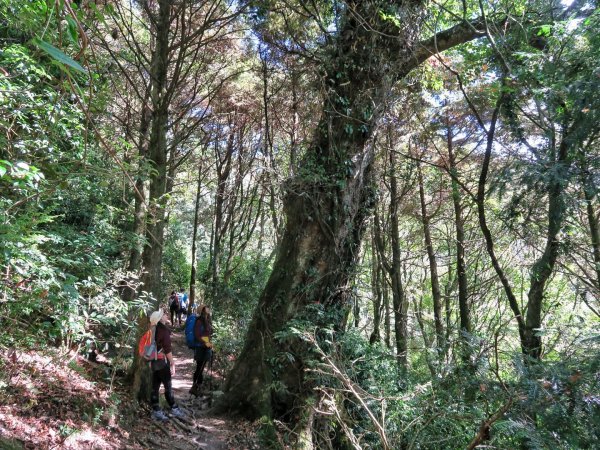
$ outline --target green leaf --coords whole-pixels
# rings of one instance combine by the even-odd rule
[[[86,70],[78,63],[59,49],[44,41],[38,38],[34,38],[33,43],[40,49],[45,52],[49,55],[54,59],[60,63],[68,66],[74,69],[83,73],[86,73]]]
[[[78,37],[79,39],[78,30],[78,26],[74,19],[72,17],[68,16],[67,15],[66,20],[68,24],[68,31],[70,39],[71,40],[73,44],[78,45]]]
[[[551,25],[542,25],[539,30],[537,34],[539,36],[550,36],[551,30]]]
[[[8,171],[8,169],[13,165],[8,161],[4,160],[0,160],[0,177],[4,176]]]

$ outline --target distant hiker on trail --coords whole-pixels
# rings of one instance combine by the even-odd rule
[[[198,316],[195,322],[194,331],[194,335],[196,343],[194,358],[197,364],[193,379],[193,385],[189,392],[193,395],[198,396],[201,391],[201,387],[203,380],[203,372],[207,364],[211,360],[213,351],[211,339],[213,331],[212,326],[212,321],[209,306],[202,305],[197,308]]]
[[[169,306],[171,322],[172,327],[175,327],[175,318],[177,317],[179,321],[179,325],[181,325],[180,299],[176,291],[172,291],[169,300]]]
[[[180,292],[178,295],[180,302],[180,309],[181,313],[186,315],[187,317],[188,296],[184,289],[185,288],[180,288]]]
[[[166,324],[167,317],[161,309],[152,313],[150,317],[150,325],[156,327],[155,335],[156,351],[163,361],[163,364],[156,364],[152,366],[152,383],[151,404],[153,412],[152,415],[153,419],[160,421],[165,421],[169,419],[159,406],[159,395],[160,385],[163,384],[165,390],[164,394],[167,402],[171,409],[171,415],[175,417],[185,417],[184,413],[177,405],[174,398],[172,387],[172,378],[175,374],[175,367],[172,354],[171,333]]]

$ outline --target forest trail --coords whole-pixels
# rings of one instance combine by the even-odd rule
[[[208,392],[197,399],[188,393],[195,368],[192,351],[186,347],[184,332],[177,328],[172,335],[176,372],[173,382],[175,399],[188,415],[182,420],[172,419],[165,423],[157,423],[151,419],[149,404],[140,405],[132,399],[129,384],[117,376],[110,384],[112,369],[111,361],[103,355],[98,356],[98,362],[91,362],[76,353],[62,354],[57,350],[0,352],[0,366],[5,370],[8,382],[7,389],[0,391],[0,449],[21,450],[201,450],[255,450],[260,448],[256,438],[256,424],[228,416],[216,416],[209,408],[211,396]],[[222,376],[213,370],[211,384],[206,376],[207,391],[217,392],[222,384]],[[161,405],[166,402],[161,388]]]
[[[146,427],[149,420],[157,433],[136,439],[145,448],[155,449],[206,450],[250,450],[259,448],[255,441],[251,423],[225,416],[215,416],[210,409],[213,398],[219,394],[223,379],[210,365],[205,370],[203,394],[197,398],[188,393],[192,385],[192,380],[196,365],[193,356],[193,351],[187,348],[185,341],[185,334],[182,327],[175,327],[172,333],[173,353],[176,369],[176,373],[173,379],[173,387],[175,399],[178,405],[186,412],[187,416],[181,420],[172,418],[168,422],[158,423],[148,418],[141,419],[137,425]],[[164,389],[160,388],[161,404],[164,404]],[[144,436],[141,432],[138,436]]]

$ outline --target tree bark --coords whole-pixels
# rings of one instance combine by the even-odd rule
[[[203,178],[202,174],[203,170],[203,166],[202,161],[198,161],[198,176],[194,212],[194,218],[192,234],[192,245],[191,254],[192,258],[190,276],[190,280],[188,314],[193,310],[195,302],[196,296],[197,261],[197,239],[199,220],[199,215],[201,194],[202,182]]]
[[[420,2],[404,3],[401,8],[411,26],[401,30],[381,16],[382,1],[355,2],[341,18],[338,36],[321,60],[325,96],[322,115],[311,145],[296,175],[287,185],[284,201],[285,227],[272,273],[260,298],[248,331],[244,347],[225,385],[224,406],[237,410],[250,417],[279,417],[292,424],[311,405],[306,402],[314,395],[313,387],[306,377],[305,344],[300,340],[281,340],[278,332],[285,331],[291,319],[304,318],[312,322],[311,330],[328,326],[332,317],[338,332],[343,331],[350,305],[352,279],[366,217],[374,201],[370,170],[373,157],[373,147],[369,142],[386,96],[394,82],[402,78],[428,57],[429,53],[415,52],[420,21],[416,17]],[[440,51],[480,35],[468,26],[462,26],[436,40],[423,42],[428,51]],[[310,315],[306,307],[317,303],[324,309],[326,320],[320,321],[320,315]],[[286,389],[272,389],[275,380]],[[405,350],[401,345],[398,349],[405,358]],[[453,34],[460,29],[460,39]],[[398,304],[397,313],[403,314]],[[293,357],[281,358],[281,354]]]
[[[167,74],[170,13],[170,0],[159,0],[159,10],[156,22],[156,45],[152,60],[152,90],[151,97],[153,110],[152,112],[150,138],[148,148],[148,159],[154,170],[150,176],[149,201],[146,229],[146,240],[142,256],[143,272],[141,289],[149,293],[154,300],[154,308],[159,307],[163,289],[161,281],[161,276],[165,221],[165,193],[166,187],[168,104],[165,100],[164,93],[167,82]],[[144,388],[149,384],[149,374],[140,364],[137,355],[134,360],[134,376],[133,391],[137,398],[149,399],[149,389]],[[143,325],[139,324],[138,339],[144,331]]]
[[[381,324],[381,318],[383,302],[382,287],[382,281],[381,272],[382,268],[379,259],[374,233],[374,224],[372,228],[371,257],[371,277],[373,301],[373,329],[370,336],[369,341],[371,345],[381,341],[381,334],[380,330]]]
[[[595,189],[592,183],[589,179],[589,175],[585,175],[586,177],[583,182],[583,190],[586,203],[586,211],[590,233],[592,250],[595,273],[596,277],[595,284],[600,293],[600,228],[597,213],[596,215],[594,202],[596,197]]]
[[[444,330],[442,314],[442,299],[438,271],[437,262],[432,242],[430,224],[430,217],[428,216],[423,181],[423,177],[420,163],[417,163],[417,170],[419,186],[419,192],[421,211],[421,219],[422,223],[426,248],[429,262],[434,318],[434,323],[435,327],[437,351],[438,355],[442,355],[446,346],[444,338]]]
[[[146,211],[145,203],[146,199],[145,192],[144,177],[142,173],[142,168],[144,164],[147,153],[147,143],[150,120],[150,112],[147,103],[149,99],[145,99],[142,106],[142,115],[140,121],[138,141],[138,155],[139,159],[138,166],[138,174],[135,181],[134,214],[133,232],[136,239],[131,251],[128,267],[128,271],[138,273],[142,266],[142,254],[144,246],[144,239]]]
[[[214,301],[216,297],[219,283],[220,266],[222,255],[222,247],[221,242],[226,229],[224,225],[225,205],[227,194],[227,184],[231,173],[232,159],[234,147],[235,130],[230,131],[225,150],[224,155],[221,155],[218,142],[215,143],[215,157],[217,172],[217,190],[215,196],[214,219],[211,242],[212,241],[210,264],[209,268],[211,279],[210,294],[210,298]]]
[[[455,218],[456,250],[456,265],[458,285],[459,318],[460,322],[460,339],[463,343],[462,348],[463,359],[468,363],[470,356],[469,347],[465,333],[470,334],[472,331],[471,327],[470,310],[468,300],[468,281],[466,269],[465,252],[465,240],[463,210],[459,185],[456,179],[458,173],[453,141],[452,130],[448,123],[447,130],[447,143],[449,168],[452,180],[452,196]]]
[[[391,316],[389,296],[389,284],[382,267],[380,271],[380,278],[382,282],[382,289],[384,308],[383,306],[384,316],[384,341],[387,348],[391,350]]]
[[[568,180],[568,171],[570,167],[569,150],[567,143],[567,136],[563,136],[558,149],[558,153],[554,158],[554,170],[548,193],[548,223],[546,241],[543,253],[533,265],[530,272],[530,288],[528,294],[528,299],[524,338],[524,350],[526,355],[534,359],[540,359],[542,355],[542,337],[536,330],[540,329],[542,324],[542,309],[546,283],[552,274],[560,249],[560,244],[558,236],[564,222],[566,207],[564,196]]]
[[[504,100],[503,94],[501,95],[497,102],[493,112],[489,128],[486,132],[487,136],[487,141],[480,174],[476,199],[479,225],[485,240],[487,252],[491,260],[494,269],[503,287],[511,309],[517,322],[522,352],[526,355],[525,344],[525,321],[521,313],[520,307],[511,285],[496,255],[494,241],[490,230],[487,224],[485,205],[485,196],[487,176],[488,175],[497,121],[501,106]]]
[[[406,374],[408,366],[408,338],[407,321],[408,305],[402,280],[401,271],[400,231],[398,207],[399,200],[396,171],[396,162],[394,152],[390,150],[390,209],[392,261],[388,271],[391,279],[392,296],[394,315],[394,325],[396,340],[396,348],[399,367],[402,376]]]

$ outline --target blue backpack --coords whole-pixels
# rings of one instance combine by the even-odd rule
[[[185,329],[186,343],[189,349],[194,349],[202,345],[196,340],[194,330],[197,317],[196,314],[192,314],[187,317],[185,325]]]

